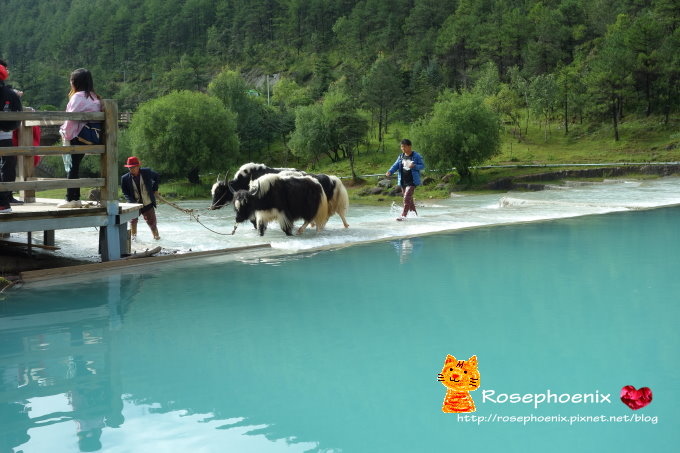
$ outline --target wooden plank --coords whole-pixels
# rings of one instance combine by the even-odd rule
[[[29,244],[25,242],[13,241],[5,239],[0,239],[0,246],[9,246],[28,247]],[[60,249],[60,247],[54,246],[35,243],[31,243],[30,246],[43,249],[54,251]]]
[[[142,204],[134,203],[120,203],[119,206],[119,213],[121,214],[131,212],[138,212],[143,206]]]
[[[51,279],[68,277],[69,276],[79,276],[85,273],[97,272],[142,266],[148,266],[151,264],[158,264],[166,262],[175,262],[179,260],[200,258],[228,254],[243,251],[253,250],[267,248],[271,248],[271,244],[259,244],[247,246],[206,251],[141,258],[132,260],[121,260],[56,268],[22,272],[20,276],[22,283],[28,283]]]
[[[142,252],[131,254],[122,258],[120,260],[124,260],[137,259],[152,256],[157,253],[161,251],[162,247],[158,246],[154,248],[153,249]]]
[[[29,155],[27,159],[22,155],[18,155],[17,170],[18,168],[17,177],[18,181],[26,181],[32,178],[34,174],[34,168],[33,157]],[[33,146],[33,129],[22,124],[19,129],[19,146]],[[21,195],[24,202],[31,203],[35,201],[35,190],[27,189],[29,190],[22,190]]]
[[[26,120],[27,121],[48,122],[62,121],[62,123],[67,120],[84,121],[103,121],[105,117],[104,112],[75,112],[53,111],[39,111],[31,112],[27,111],[17,112],[6,112],[0,111],[0,121],[14,121],[18,120],[22,121]]]
[[[132,212],[128,212],[119,214],[116,219],[116,223],[121,225],[128,222],[133,219],[139,217],[140,215],[139,211],[134,211]]]
[[[105,117],[104,125],[105,131],[105,141],[106,153],[102,154],[100,158],[101,175],[106,181],[101,194],[101,201],[110,202],[118,199],[118,151],[117,147],[118,131],[118,109],[116,101],[106,99],[102,101]]]
[[[55,178],[53,179],[48,179],[25,181],[19,181],[11,183],[0,183],[0,191],[33,190],[40,191],[64,188],[85,187],[100,187],[104,186],[105,182],[104,178],[85,178],[75,179]]]
[[[6,221],[8,219],[12,220],[21,219],[42,219],[51,217],[60,218],[94,215],[106,215],[106,207],[98,206],[75,208],[58,208],[56,204],[48,206],[41,206],[39,210],[34,210],[26,209],[26,205],[14,207],[12,213],[4,214],[0,219]],[[29,232],[34,230],[25,230]]]
[[[25,120],[24,123],[25,125],[30,127],[37,126],[44,127],[57,126],[61,126],[63,123],[63,121],[55,120]]]
[[[0,221],[0,233],[8,233],[34,231],[49,230],[56,230],[76,228],[97,227],[107,226],[109,217],[104,214],[102,215],[95,215],[64,217],[46,217],[42,218],[10,220]]]
[[[15,155],[19,156],[48,155],[79,154],[105,154],[105,145],[83,145],[81,146],[20,146],[8,148],[0,148],[0,156]]]

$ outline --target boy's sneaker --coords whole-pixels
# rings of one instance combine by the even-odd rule
[[[5,213],[11,213],[12,211],[11,207],[9,206],[0,206],[0,214]]]
[[[82,204],[80,200],[73,200],[71,201],[66,201],[62,202],[57,205],[57,208],[78,208],[82,207]]]
[[[18,200],[13,197],[10,200],[10,204],[17,205],[23,205],[24,203],[24,201]]]
[[[406,220],[406,217],[404,216],[400,216],[396,218],[396,221],[402,221]]]

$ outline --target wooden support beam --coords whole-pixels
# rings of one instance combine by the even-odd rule
[[[67,120],[86,121],[103,121],[105,117],[103,112],[75,112],[53,111],[39,111],[31,112],[27,111],[17,112],[4,112],[0,111],[0,120],[15,121],[29,121],[38,122],[38,124],[60,122],[62,123]],[[115,120],[117,123],[117,118]]]
[[[26,157],[21,154],[17,154],[17,181],[26,181],[30,179],[34,176],[34,168],[33,157],[31,156]],[[27,127],[22,123],[19,129],[19,139],[18,144],[21,146],[33,146],[33,132],[32,127]],[[35,202],[35,189],[25,189],[21,191],[21,195],[24,202],[29,203]],[[16,146],[13,150],[16,151]]]
[[[107,99],[102,101],[105,117],[104,125],[105,129],[105,145],[107,152],[101,155],[100,161],[101,173],[102,178],[106,179],[106,184],[103,188],[101,195],[101,200],[107,203],[114,200],[117,202],[118,198],[118,187],[119,183],[118,176],[118,121],[118,109],[116,101]]]
[[[22,232],[47,230],[95,227],[99,227],[106,226],[109,220],[105,212],[99,215],[88,215],[84,214],[79,216],[42,218],[26,219],[19,219],[8,222],[0,222],[0,233]]]
[[[25,181],[19,181],[11,183],[0,183],[0,191],[31,190],[41,191],[54,189],[82,187],[101,187],[105,185],[105,178],[86,178],[74,179],[56,178],[54,179],[48,179]]]
[[[44,245],[50,246],[54,246],[55,244],[55,231],[53,230],[45,230],[43,233],[43,241]]]
[[[108,270],[119,270],[122,268],[128,268],[133,272],[137,273],[142,272],[136,267],[140,266],[149,269],[163,263],[173,263],[181,260],[203,258],[224,255],[238,252],[249,251],[260,249],[271,248],[269,243],[215,250],[158,256],[147,257],[131,260],[120,260],[97,263],[23,272],[21,274],[21,281],[26,284],[54,278],[63,279],[70,277],[75,277],[79,278],[86,273],[93,272],[99,275]]]
[[[47,155],[80,154],[105,154],[105,145],[83,145],[81,146],[43,146],[39,147],[35,146],[20,146],[9,148],[0,148],[0,156],[13,155],[33,156],[34,155]]]
[[[28,247],[30,245],[26,242],[15,241],[4,239],[0,239],[0,246]],[[60,247],[49,245],[43,244],[31,243],[30,246],[32,247],[39,248],[52,251],[61,249]]]

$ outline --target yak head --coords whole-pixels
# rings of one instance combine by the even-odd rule
[[[255,204],[253,202],[257,196],[250,190],[239,190],[233,193],[235,217],[236,223],[241,223],[254,217],[254,208]]]
[[[234,191],[231,185],[231,181],[227,182],[226,179],[226,174],[224,180],[220,180],[219,174],[217,180],[213,185],[211,190],[212,200],[211,204],[210,209],[219,209],[232,201],[233,197]]]

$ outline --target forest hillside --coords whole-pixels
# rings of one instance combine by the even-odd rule
[[[42,109],[63,109],[67,101],[68,76],[74,68],[85,67],[92,70],[100,96],[118,100],[120,110],[142,114],[146,104],[177,92],[196,92],[217,98],[233,116],[219,121],[234,121],[235,145],[221,152],[233,162],[270,156],[275,148],[309,163],[350,159],[361,144],[374,143],[381,149],[389,129],[394,126],[404,131],[416,124],[422,133],[435,127],[436,103],[443,102],[439,112],[476,102],[457,99],[448,94],[477,96],[506,132],[519,139],[533,126],[548,130],[557,123],[568,135],[571,124],[610,125],[612,139],[619,140],[619,123],[628,116],[655,117],[671,128],[680,107],[680,0],[142,0],[3,0],[0,18],[0,57],[9,62],[12,83],[25,92],[24,103]],[[151,137],[131,131],[127,144],[130,150],[151,149],[149,159],[168,160],[154,154]],[[479,163],[499,152],[498,146],[494,149],[462,164]],[[460,163],[460,151],[453,160],[435,153],[437,163]],[[163,106],[146,107],[147,116]],[[168,100],[171,110],[178,100]]]

